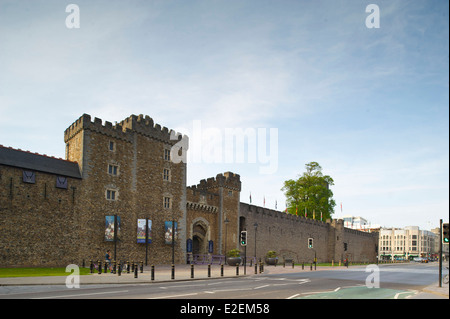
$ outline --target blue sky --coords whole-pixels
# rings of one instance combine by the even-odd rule
[[[64,158],[63,131],[83,113],[112,122],[119,121],[132,114],[146,114],[162,125],[174,129],[185,128],[189,133],[193,131],[194,121],[200,121],[203,130],[210,128],[224,133],[226,128],[259,129],[278,128],[278,164],[275,174],[260,174],[261,163],[188,163],[188,185],[195,184],[203,179],[228,170],[240,174],[243,183],[241,201],[248,202],[251,191],[253,204],[262,205],[264,196],[268,207],[284,209],[283,181],[296,177],[304,172],[306,162],[317,161],[336,183],[332,188],[337,205],[334,217],[339,218],[346,214],[365,217],[374,224],[399,227],[415,225],[425,229],[437,227],[440,217],[448,221],[449,207],[449,15],[448,1],[365,0],[333,1],[166,1],[71,1],[80,7],[80,29],[68,29],[65,24],[67,3],[60,1],[0,1],[0,144]],[[380,28],[366,28],[366,5],[376,3],[380,9]],[[338,205],[343,202],[343,213]]]

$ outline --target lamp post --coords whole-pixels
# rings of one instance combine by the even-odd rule
[[[229,222],[228,218],[225,218],[224,222],[225,224],[225,253],[224,251],[225,255],[225,261],[226,263],[227,255],[226,257],[227,249],[227,227]]]
[[[257,249],[256,242],[257,230],[258,224],[255,222],[253,226],[254,226],[255,232],[254,250],[255,262],[256,264],[257,257],[256,253]]]

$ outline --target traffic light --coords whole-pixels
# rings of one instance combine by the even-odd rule
[[[247,244],[247,231],[241,231],[240,242],[242,246],[246,246]]]
[[[443,223],[442,226],[442,243],[444,244],[448,244],[449,242],[449,223]]]
[[[308,247],[309,249],[313,248],[313,238],[308,238]]]

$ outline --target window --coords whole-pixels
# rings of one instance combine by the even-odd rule
[[[118,166],[116,165],[108,164],[108,174],[116,176],[118,175]]]
[[[26,183],[34,184],[35,182],[35,172],[33,171],[28,171],[24,170],[23,173],[23,182]]]
[[[164,208],[166,209],[170,209],[171,207],[171,198],[169,197],[164,197]]]
[[[112,141],[109,141],[109,150],[113,152],[115,152],[116,146],[115,148],[116,144],[116,143]]]
[[[228,196],[232,196],[233,194],[233,193],[230,189],[228,192]]]
[[[108,190],[110,189],[106,190],[106,199],[109,200],[115,201],[116,199],[116,191],[114,190]]]
[[[163,169],[163,180],[166,181],[170,181],[170,170],[168,169]]]
[[[170,161],[170,149],[164,149],[164,160],[169,161]]]
[[[57,176],[56,179],[56,188],[65,189],[69,188],[68,187],[67,177],[59,176]]]

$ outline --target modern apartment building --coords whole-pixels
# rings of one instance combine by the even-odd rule
[[[440,239],[433,232],[425,230],[420,230],[418,226],[409,226],[402,228],[381,228],[379,236],[379,256],[380,260],[411,259],[415,257],[429,257],[438,253],[435,247],[435,243]]]

